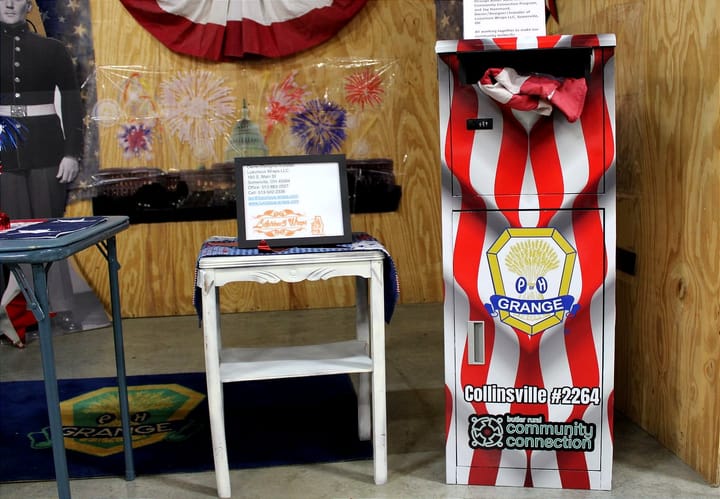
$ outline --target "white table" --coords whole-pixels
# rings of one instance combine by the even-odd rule
[[[201,294],[208,400],[218,496],[224,498],[231,497],[231,492],[224,422],[222,383],[267,379],[350,373],[359,373],[358,394],[358,427],[360,439],[372,439],[374,454],[374,482],[381,485],[387,481],[386,407],[384,328],[385,324],[383,267],[385,255],[381,250],[353,250],[346,251],[293,254],[264,253],[247,256],[207,256],[199,258],[196,283]],[[316,345],[257,348],[223,348],[221,337],[219,291],[225,284],[242,281],[265,283],[312,281],[323,280],[342,276],[356,276],[356,339]],[[308,328],[320,327],[309,323]]]

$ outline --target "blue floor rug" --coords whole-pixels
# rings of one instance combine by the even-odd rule
[[[357,400],[348,375],[335,375],[224,384],[224,391],[227,444],[230,467],[234,469],[364,459],[372,458],[371,442],[357,440]],[[214,470],[213,463],[204,373],[128,376],[135,466],[137,475]],[[115,380],[111,378],[60,380],[59,386],[65,442],[70,478],[124,476],[124,463]],[[43,385],[41,381],[0,382],[0,482],[55,479]]]

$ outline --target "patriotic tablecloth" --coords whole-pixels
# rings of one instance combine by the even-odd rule
[[[399,295],[399,281],[395,264],[387,249],[377,240],[366,233],[353,233],[352,242],[324,247],[317,247],[307,246],[286,248],[272,251],[276,254],[295,254],[341,252],[350,251],[368,250],[381,251],[385,254],[384,265],[384,290],[385,322],[390,323]],[[238,248],[236,238],[221,236],[213,236],[203,243],[197,261],[199,265],[200,258],[209,257],[266,255],[269,253],[255,248],[250,249]],[[200,288],[196,286],[193,301],[199,317],[202,318]],[[197,264],[193,283],[197,282]]]
[[[33,239],[52,239],[94,226],[106,220],[104,217],[99,217],[92,216],[88,217],[63,218],[42,220],[17,220],[12,222],[10,229],[0,231],[0,240]]]

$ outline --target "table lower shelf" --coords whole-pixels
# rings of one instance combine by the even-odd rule
[[[322,344],[284,347],[236,348],[223,348],[220,355],[220,378],[222,383],[241,381],[350,373],[372,371],[372,360],[367,350],[368,346],[366,342],[357,340]]]

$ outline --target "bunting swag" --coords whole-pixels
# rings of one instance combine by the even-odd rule
[[[332,37],[363,8],[368,0],[121,0],[123,5],[139,24],[172,51],[214,61],[224,61],[254,56],[274,58],[291,55],[323,43]]]
[[[557,22],[559,22],[559,19],[556,5],[555,0],[546,0],[546,21],[551,17]]]

